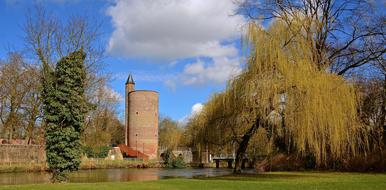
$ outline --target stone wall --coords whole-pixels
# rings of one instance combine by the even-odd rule
[[[172,152],[175,157],[182,156],[183,159],[185,163],[190,163],[194,162],[193,157],[192,149],[189,147],[178,147],[174,150],[172,150]],[[167,149],[166,147],[159,147],[159,157],[161,157],[161,153],[162,155]]]
[[[0,163],[12,163],[33,162],[45,162],[46,160],[45,148],[41,145],[0,145]]]
[[[192,151],[190,150],[176,150],[171,152],[177,157],[181,156],[183,159],[185,163],[191,163],[193,162],[193,158]]]
[[[123,160],[123,156],[120,148],[118,147],[113,147],[110,151],[109,149],[108,156],[104,159],[107,160]]]

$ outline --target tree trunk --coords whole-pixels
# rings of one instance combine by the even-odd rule
[[[241,173],[241,165],[244,158],[245,153],[248,146],[249,142],[250,139],[260,126],[260,119],[257,119],[255,122],[247,132],[243,135],[241,143],[240,143],[236,154],[235,163],[234,173]]]
[[[15,125],[16,118],[15,120],[16,115],[13,108],[11,107],[9,115],[6,121],[6,127],[8,130],[8,142],[10,143],[13,138],[14,134],[13,135],[14,131],[14,128],[16,124]]]
[[[381,116],[379,122],[379,126],[382,130],[383,129],[382,137],[383,139],[383,146],[386,147],[386,127],[385,123],[386,113],[386,74],[384,77],[383,86],[382,101],[381,112]]]
[[[34,123],[29,123],[27,128],[27,132],[25,138],[25,142],[23,142],[27,145],[32,144],[32,140],[34,125]]]
[[[32,144],[33,134],[36,122],[37,116],[39,111],[37,107],[34,107],[31,113],[30,114],[29,120],[28,122],[27,133],[25,139],[25,144],[30,145],[28,144]]]

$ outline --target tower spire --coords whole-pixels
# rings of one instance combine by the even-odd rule
[[[129,93],[135,91],[134,87],[135,85],[133,78],[131,74],[130,73],[125,84],[125,132],[125,144],[128,145],[128,141],[129,137],[128,135],[129,123],[128,124],[129,118],[129,104],[130,106],[129,97]]]
[[[131,74],[130,73],[127,79],[126,84],[135,84],[135,83]]]

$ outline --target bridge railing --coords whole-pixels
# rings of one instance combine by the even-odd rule
[[[224,155],[214,156],[213,155],[212,160],[222,160],[235,159],[235,156],[231,154],[232,155]]]

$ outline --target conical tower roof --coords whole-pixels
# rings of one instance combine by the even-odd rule
[[[130,73],[127,79],[126,84],[135,84],[135,83],[131,74]]]

